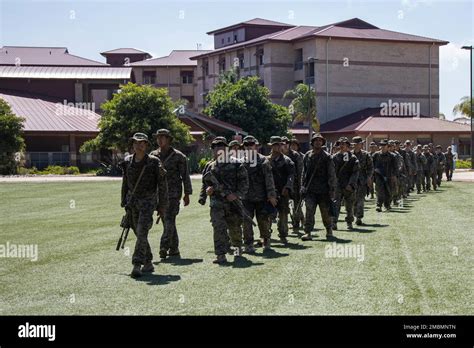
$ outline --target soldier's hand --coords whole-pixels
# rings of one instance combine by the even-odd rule
[[[372,187],[373,183],[372,178],[369,178],[367,182],[367,185],[370,187]]]
[[[212,186],[209,186],[208,188],[207,186],[206,193],[209,197],[210,196],[214,194],[214,188]]]
[[[347,185],[345,189],[350,192],[354,191],[353,190],[353,189],[351,185]]]
[[[283,188],[282,193],[282,194],[284,197],[288,197],[289,196],[289,192],[288,188]]]
[[[185,194],[183,198],[184,206],[188,206],[190,202],[189,194]]]
[[[226,198],[229,202],[231,202],[237,199],[238,197],[233,193],[231,193],[227,195]]]
[[[159,215],[159,216],[163,217],[165,213],[165,208],[158,208],[157,211]]]
[[[275,198],[277,197],[270,197],[268,200],[274,208],[275,207],[276,207],[278,203],[277,199]]]

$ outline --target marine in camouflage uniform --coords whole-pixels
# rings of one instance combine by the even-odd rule
[[[436,148],[436,152],[435,155],[437,158],[437,173],[436,171],[437,186],[441,186],[441,183],[443,174],[445,167],[446,162],[446,158],[444,154],[441,150],[441,146],[437,144]]]
[[[248,174],[249,182],[249,188],[243,203],[246,210],[253,219],[255,215],[260,233],[261,243],[266,251],[270,248],[271,229],[271,218],[272,212],[276,210],[277,203],[275,187],[271,165],[268,158],[257,152],[258,140],[254,137],[249,135],[244,138],[243,143],[246,151],[253,151],[255,163],[247,159],[244,164]],[[243,230],[245,250],[248,254],[255,252],[254,245],[254,233],[252,224],[248,221],[244,219],[243,226]]]
[[[395,182],[398,172],[398,162],[396,156],[389,151],[388,145],[388,141],[385,139],[380,142],[381,149],[373,154],[373,161],[377,202],[376,212],[382,212],[382,204],[387,210],[391,209],[392,194],[391,189],[394,185],[390,183]]]
[[[132,139],[134,143],[135,154],[127,156],[121,166],[123,173],[121,196],[121,206],[131,210],[131,226],[137,238],[132,259],[133,266],[132,277],[140,277],[143,272],[152,272],[154,269],[152,263],[153,257],[148,239],[148,234],[153,224],[153,214],[156,209],[162,214],[164,214],[168,205],[168,196],[166,176],[166,171],[162,166],[160,161],[156,156],[145,154],[145,147],[139,148],[145,143],[149,144],[148,137],[142,133],[135,133]],[[138,160],[139,154],[143,154],[143,158]],[[143,264],[143,268],[139,267]]]
[[[360,136],[352,137],[352,142],[354,143],[354,147],[353,153],[357,158],[359,162],[359,169],[360,167],[357,183],[357,187],[355,197],[354,213],[356,218],[356,225],[362,225],[362,219],[364,216],[364,209],[365,197],[368,190],[368,187],[372,186],[373,166],[373,162],[370,153],[360,148],[364,142],[364,141]]]
[[[283,142],[280,136],[272,136],[268,145],[272,147],[272,151],[267,157],[271,164],[277,197],[278,202],[277,206],[278,214],[278,229],[280,241],[287,244],[288,228],[289,200],[293,192],[294,186],[295,166],[292,160],[281,152],[281,149]]]
[[[454,168],[454,154],[452,151],[451,145],[447,147],[447,152],[444,154],[446,159],[446,162],[445,169],[447,181],[451,181],[452,179],[453,172]]]
[[[316,208],[319,206],[321,217],[326,230],[326,239],[334,239],[332,227],[331,202],[334,198],[337,184],[337,180],[333,161],[331,155],[322,149],[323,145],[327,142],[321,134],[318,133],[313,135],[311,142],[312,150],[308,151],[304,156],[301,189],[301,194],[304,198],[306,207],[306,217],[304,227],[305,234],[300,238],[304,241],[312,239],[311,233],[315,224],[315,216]]]
[[[433,164],[431,170],[430,177],[431,175],[431,183],[433,187],[434,190],[437,190],[437,174],[438,162],[438,158],[435,151],[434,145],[431,143],[429,145],[428,144],[429,150],[433,158]]]
[[[413,173],[414,168],[412,168],[412,163],[410,160],[408,153],[405,149],[400,147],[400,141],[397,140],[395,143],[395,150],[402,156],[403,166],[402,165],[403,174],[401,177],[401,185],[400,196],[406,199],[409,195],[410,187],[410,178],[412,171]]]
[[[429,146],[425,145],[423,147],[423,153],[427,160],[425,165],[423,168],[424,172],[425,182],[426,191],[430,191],[431,189],[431,184],[433,184],[433,187],[435,191],[436,189],[436,183],[432,181],[433,177],[433,173],[435,172],[436,168],[436,162],[434,157],[430,151]]]
[[[237,199],[242,200],[247,193],[249,185],[247,172],[243,164],[237,161],[221,160],[218,156],[219,152],[224,150],[227,145],[226,141],[220,137],[213,140],[212,145],[214,153],[214,160],[207,164],[203,173],[203,185],[201,192],[204,190],[210,198],[210,210],[211,222],[213,229],[214,245],[214,249],[216,256],[214,263],[221,264],[226,262],[226,258],[225,254],[231,249],[230,244],[234,249],[234,256],[241,256],[242,236],[242,216],[235,203],[231,202]],[[218,185],[212,181],[211,176],[218,181]],[[199,203],[203,204],[201,198]]]
[[[408,192],[414,190],[418,168],[416,157],[416,155],[412,148],[412,145],[410,140],[406,140],[405,143],[406,158],[408,171]]]
[[[398,168],[397,174],[395,180],[391,184],[392,200],[395,205],[399,204],[400,200],[402,196],[404,180],[406,173],[403,158],[400,154],[396,149],[396,140],[389,140],[388,145],[389,143],[389,150],[396,159]]]
[[[371,142],[369,146],[369,153],[373,163],[373,156],[378,149],[378,147],[376,143],[375,142]],[[369,186],[370,198],[373,199],[374,199],[374,195],[375,191],[374,189],[375,179],[374,174],[372,174],[371,183]]]
[[[420,194],[422,189],[424,193],[426,190],[425,180],[424,169],[427,163],[427,159],[426,158],[423,154],[421,145],[417,145],[416,153],[415,157],[417,162],[416,185],[417,190],[417,194]]]
[[[300,228],[300,223],[304,221],[303,215],[301,207],[296,211],[299,202],[301,198],[300,194],[301,184],[301,177],[303,169],[303,155],[300,153],[291,149],[290,146],[290,140],[286,137],[281,137],[284,144],[282,148],[283,149],[282,153],[290,158],[293,162],[295,166],[295,170],[294,185],[291,197],[293,201],[293,219],[292,223],[293,225],[293,229],[296,230]]]
[[[169,130],[165,129],[160,129],[154,134],[161,148],[151,152],[151,154],[159,158],[167,173],[168,192],[169,200],[169,206],[166,212],[162,217],[163,225],[163,233],[160,242],[160,256],[163,260],[168,256],[180,256],[179,245],[179,239],[176,226],[176,218],[179,212],[181,198],[183,194],[183,186],[184,188],[184,196],[183,201],[185,206],[189,205],[189,197],[192,193],[192,186],[188,166],[187,157],[181,152],[170,145],[173,138]]]
[[[340,151],[333,156],[333,160],[337,179],[337,184],[335,197],[336,201],[336,209],[333,224],[333,229],[337,231],[337,223],[343,198],[345,203],[346,213],[345,221],[349,230],[353,229],[352,223],[354,220],[354,207],[355,197],[360,168],[359,167],[359,162],[356,156],[350,152],[350,148],[351,144],[347,138],[344,137],[339,139],[340,145]]]

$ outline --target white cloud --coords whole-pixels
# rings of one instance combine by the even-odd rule
[[[466,62],[469,62],[470,54],[468,50],[460,49],[465,44],[459,44],[451,42],[452,43],[440,47],[440,71],[446,71],[450,72],[454,71],[458,69],[460,63],[463,64]]]

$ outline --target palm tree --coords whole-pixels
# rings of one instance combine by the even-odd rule
[[[311,141],[312,133],[313,129],[318,132],[320,128],[319,121],[316,116],[317,112],[316,103],[316,94],[315,89],[306,84],[300,83],[293,90],[288,90],[284,93],[283,98],[292,100],[289,107],[290,111],[294,116],[293,123],[302,122],[307,122],[312,125],[309,129],[309,141]]]
[[[455,105],[453,109],[454,116],[455,115],[457,115],[459,113],[468,117],[470,117],[472,116],[472,112],[470,112],[471,106],[471,101],[470,101],[468,96],[463,96],[465,97],[461,98],[460,103]]]

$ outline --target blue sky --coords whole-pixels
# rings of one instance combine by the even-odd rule
[[[256,17],[264,18],[299,25],[323,25],[355,17],[359,17],[381,28],[445,40],[451,43],[440,48],[440,111],[452,120],[452,109],[461,97],[469,94],[469,51],[459,49],[463,45],[474,45],[474,6],[471,0],[453,1],[379,0],[359,1],[353,0],[331,1],[318,1],[314,0],[298,1],[281,0],[265,1],[236,0],[212,1],[191,0],[183,1],[162,1],[158,0],[138,1],[79,0],[73,1],[25,0],[0,0],[0,45],[35,46],[67,46],[70,53],[104,62],[100,52],[120,47],[135,47],[151,53],[155,57],[167,55],[172,49],[195,49],[199,42],[205,50],[213,47],[212,37],[205,32]]]

